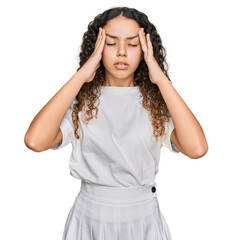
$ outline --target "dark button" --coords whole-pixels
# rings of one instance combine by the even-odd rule
[[[153,193],[156,192],[156,188],[153,186],[151,189],[151,190]]]

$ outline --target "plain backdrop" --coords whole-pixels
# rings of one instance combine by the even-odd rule
[[[231,224],[232,204],[231,185],[232,181],[231,132],[231,59],[232,47],[231,24],[232,19],[229,1],[204,1],[200,0],[190,1],[179,0],[147,1],[73,1],[43,0],[38,1],[14,0],[0,2],[1,41],[0,46],[0,76],[1,80],[0,97],[1,124],[0,183],[1,196],[0,201],[0,239],[49,240],[61,239],[67,215],[80,189],[80,181],[70,176],[68,162],[71,152],[71,144],[57,151],[48,150],[38,153],[28,149],[24,143],[24,136],[32,120],[40,110],[72,76],[78,67],[78,56],[83,35],[89,23],[95,16],[109,8],[116,6],[126,6],[135,8],[145,13],[158,30],[167,51],[167,61],[169,65],[169,75],[175,88],[199,121],[205,133],[210,148],[204,157],[193,160],[182,154],[176,154],[163,147],[161,152],[160,169],[156,178],[158,189],[160,207],[171,231],[174,240],[227,240],[232,239]]]

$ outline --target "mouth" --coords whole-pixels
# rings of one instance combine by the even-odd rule
[[[130,65],[125,62],[116,62],[115,65]]]
[[[116,68],[116,69],[120,70],[124,70],[128,68],[129,65],[125,63],[121,62],[116,63],[114,64]]]

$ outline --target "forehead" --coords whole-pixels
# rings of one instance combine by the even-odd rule
[[[129,19],[125,17],[121,16],[119,16],[115,18],[108,21],[108,22],[103,28],[105,29],[105,33],[108,34],[107,38],[111,38],[109,35],[113,36],[111,35],[118,37],[114,39],[126,39],[130,37],[138,35],[138,32],[140,28],[139,24],[134,20],[133,19]],[[136,37],[135,39],[137,39]]]

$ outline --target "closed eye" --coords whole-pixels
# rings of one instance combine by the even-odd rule
[[[139,45],[137,45],[130,44],[128,45],[135,47]],[[110,46],[112,45],[115,45],[115,43],[113,44],[105,43]]]

